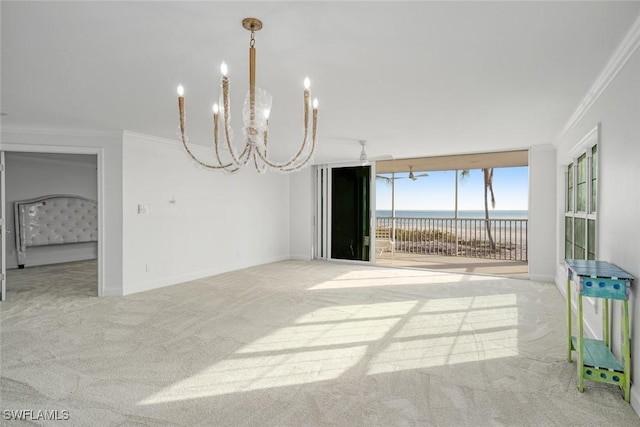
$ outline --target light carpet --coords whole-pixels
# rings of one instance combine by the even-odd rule
[[[502,278],[322,262],[287,261],[265,265],[124,297],[96,298],[96,263],[86,262],[9,271],[8,301],[1,303],[1,406],[3,410],[67,411],[68,421],[47,422],[40,420],[32,424],[95,426],[639,426],[640,421],[617,387],[586,381],[584,394],[577,391],[576,364],[566,362],[565,304],[554,284]]]

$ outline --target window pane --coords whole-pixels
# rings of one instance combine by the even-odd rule
[[[567,191],[567,199],[566,208],[567,206],[566,212],[573,212],[574,196],[574,189],[573,187],[574,179],[573,175],[574,171],[573,164],[568,165]]]
[[[575,229],[574,238],[575,236],[574,249],[574,259],[585,259],[586,237],[586,220],[583,218],[575,218]]]
[[[586,153],[578,158],[577,171],[577,212],[586,212],[587,186],[587,160]]]
[[[573,259],[573,217],[565,217],[565,259]]]
[[[591,201],[590,212],[595,213],[597,210],[597,176],[598,158],[597,145],[592,147],[592,152],[591,175],[592,178],[591,183]]]
[[[588,245],[587,249],[588,255],[587,259],[591,260],[595,260],[595,255],[596,249],[595,245],[596,239],[596,220],[588,220]]]

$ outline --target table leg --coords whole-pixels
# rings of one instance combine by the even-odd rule
[[[624,359],[625,381],[624,387],[625,395],[625,401],[630,402],[631,365],[630,354],[630,334],[629,319],[628,300],[622,301],[623,309],[623,323],[624,321],[623,330],[624,335],[623,350]]]
[[[603,326],[604,342],[607,347],[611,350],[610,329],[610,323],[609,319],[610,317],[609,313],[610,299],[602,299],[603,313]]]
[[[572,321],[571,298],[571,281],[568,277],[567,282],[566,292],[567,310],[567,361],[570,362],[572,361]]]
[[[578,357],[577,358],[577,366],[578,388],[580,392],[584,392],[584,372],[583,368],[584,360],[583,325],[583,305],[582,296],[579,291],[577,296],[578,300],[578,317],[577,321],[578,325],[577,340],[578,344],[576,349]]]

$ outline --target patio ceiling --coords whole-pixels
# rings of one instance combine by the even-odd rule
[[[376,161],[376,174],[387,173],[408,172],[411,167],[414,172],[425,171],[459,170],[468,169],[477,169],[493,167],[507,167],[528,166],[528,150],[520,150],[516,151],[511,151],[488,153],[456,155],[448,156],[426,157]]]

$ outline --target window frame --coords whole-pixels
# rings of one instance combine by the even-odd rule
[[[599,125],[582,139],[568,154],[568,158],[564,166],[565,179],[564,188],[564,211],[562,217],[562,239],[564,251],[563,259],[597,259],[598,239],[597,203],[599,198],[599,174],[600,163],[599,159],[601,151]],[[584,196],[584,210],[579,210],[578,201],[578,162],[585,157]],[[571,221],[571,237],[567,232],[567,221]],[[580,242],[576,242],[576,238],[580,234],[585,238]],[[576,223],[585,221],[580,230],[576,227]],[[594,169],[594,151],[595,153],[595,172]],[[577,246],[582,243],[582,247]],[[580,252],[576,251],[577,247]]]

